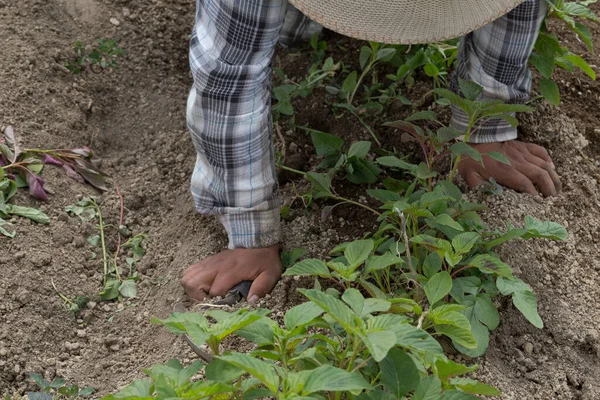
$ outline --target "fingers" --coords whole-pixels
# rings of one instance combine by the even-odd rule
[[[533,196],[539,195],[534,185],[529,177],[520,172],[517,168],[510,168],[507,172],[499,175],[493,174],[492,175],[499,184],[509,187],[517,191],[527,193]]]
[[[525,160],[545,170],[548,174],[553,183],[554,187],[556,193],[560,192],[562,188],[562,185],[559,177],[552,163],[545,160],[533,154],[526,155]],[[541,189],[543,194],[543,190],[540,187]]]
[[[216,276],[210,287],[210,295],[214,297],[215,296],[225,296],[229,291],[233,287],[242,281],[247,279],[240,274],[229,273],[231,269],[226,266],[225,265],[225,269],[220,271]]]
[[[197,300],[204,300],[209,292],[218,270],[207,268],[204,262],[190,266],[184,273],[180,282],[183,287],[190,298]]]
[[[546,149],[544,147],[531,143],[525,143],[526,146],[530,153],[534,155],[551,164],[553,169],[554,168],[554,164]]]
[[[249,292],[248,297],[248,301],[251,303],[255,303],[258,299],[263,297],[270,293],[280,278],[280,274],[275,273],[271,270],[267,269],[257,276],[252,285]]]
[[[471,189],[485,182],[486,180],[477,170],[471,169],[464,173],[464,178],[468,185]]]

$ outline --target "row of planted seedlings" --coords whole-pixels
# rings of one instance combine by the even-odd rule
[[[153,320],[177,334],[186,334],[198,346],[207,345],[212,352],[212,361],[206,365],[199,361],[185,367],[176,359],[146,370],[149,379],[135,381],[118,393],[104,399],[186,398],[192,399],[368,399],[461,400],[476,399],[475,395],[501,395],[496,388],[464,376],[477,369],[477,365],[464,365],[447,358],[440,343],[445,340],[466,356],[475,357],[483,355],[487,349],[490,332],[501,323],[494,299],[500,296],[510,296],[514,305],[534,327],[544,326],[537,310],[536,298],[530,286],[515,276],[509,266],[499,258],[493,249],[510,240],[540,238],[564,241],[567,231],[557,223],[539,221],[529,215],[519,228],[508,225],[506,231],[489,230],[478,214],[485,206],[465,200],[458,187],[433,169],[434,161],[441,157],[450,158],[450,177],[454,177],[457,163],[465,156],[481,162],[485,156],[509,163],[501,154],[480,154],[458,138],[463,134],[441,124],[434,112],[416,113],[405,120],[391,124],[411,134],[423,150],[424,161],[414,165],[396,154],[388,153],[375,159],[370,154],[371,142],[354,142],[345,152],[343,140],[323,132],[312,131],[311,135],[318,154],[324,157],[323,172],[314,171],[304,174],[313,187],[311,196],[326,202],[326,214],[339,204],[350,203],[368,209],[379,222],[378,230],[357,240],[335,246],[328,259],[303,259],[287,269],[284,276],[315,276],[313,288],[299,289],[307,301],[288,310],[281,325],[269,316],[270,310],[245,308],[237,311],[212,310],[205,313],[176,313],[166,320]],[[460,81],[463,98],[443,89],[436,89],[437,94],[467,113],[472,129],[488,118],[503,118],[514,124],[518,123],[511,113],[528,110],[526,106],[476,101],[482,89],[474,83]],[[334,188],[336,181],[345,179],[358,184],[372,184],[376,188],[365,190],[373,201],[368,205],[338,195]],[[233,334],[255,344],[247,354],[224,348],[222,341]]]

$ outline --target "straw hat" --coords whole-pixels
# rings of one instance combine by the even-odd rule
[[[329,29],[350,37],[366,40],[395,44],[428,43],[458,37],[472,31],[505,14],[525,0],[288,0],[296,7],[310,18]]]

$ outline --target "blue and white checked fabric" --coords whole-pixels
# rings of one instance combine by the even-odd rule
[[[458,92],[458,77],[478,83],[484,90],[479,100],[502,100],[508,103],[524,103],[528,101],[532,83],[532,76],[527,64],[541,25],[548,11],[548,4],[543,0],[527,0],[503,17],[467,35],[461,40],[456,71],[453,75],[450,86],[453,91]],[[475,143],[499,142],[517,139],[517,130],[504,120],[494,119],[477,126],[469,141]],[[451,126],[464,132],[468,125],[468,119],[465,113],[457,107],[453,107]]]
[[[197,210],[204,214],[218,215],[228,234],[230,248],[258,248],[277,244],[280,238],[279,208],[280,204],[275,173],[270,110],[271,69],[270,64],[277,41],[286,46],[297,40],[306,39],[322,29],[288,4],[286,0],[197,0],[196,20],[190,44],[190,65],[194,80],[187,103],[187,122],[197,154],[197,158],[191,181],[191,189]],[[508,102],[523,102],[527,100],[531,86],[531,75],[527,68],[527,61],[546,10],[545,0],[527,0],[504,17],[466,36],[461,44],[457,70],[450,87],[457,91],[457,76],[477,82],[484,86],[484,99],[501,99]],[[470,139],[474,142],[504,141],[516,138],[516,131],[501,121],[493,121],[480,128]],[[465,128],[464,114],[453,112],[452,125],[460,130]]]

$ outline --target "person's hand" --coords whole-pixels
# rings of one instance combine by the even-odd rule
[[[232,287],[245,280],[253,281],[248,296],[248,301],[252,303],[271,292],[281,276],[282,272],[282,266],[279,254],[279,246],[275,245],[267,248],[226,250],[207,258],[202,261],[187,268],[184,272],[181,283],[188,295],[195,300],[203,300],[207,295],[214,296],[225,296]]]
[[[481,153],[499,152],[505,155],[510,162],[510,166],[483,155],[485,169],[477,161],[466,157],[461,160],[457,167],[471,189],[493,177],[499,184],[521,192],[537,195],[536,186],[544,196],[556,196],[561,189],[561,182],[551,158],[543,147],[534,144],[526,143],[514,140],[498,143],[470,144]]]

